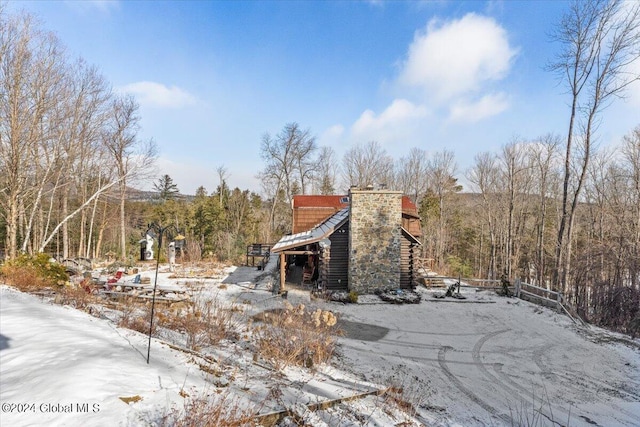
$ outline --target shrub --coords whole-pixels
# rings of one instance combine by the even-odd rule
[[[48,287],[61,286],[70,279],[63,265],[57,263],[51,262],[48,255],[41,253],[33,256],[24,254],[17,257],[6,262],[0,270],[0,274],[6,283],[14,286],[23,291],[31,291]]]
[[[350,291],[347,298],[349,303],[354,303],[354,304],[358,302],[358,293],[355,291]]]
[[[258,408],[244,407],[227,393],[217,395],[205,396],[185,399],[184,405],[183,409],[173,407],[169,408],[160,420],[143,420],[150,424],[159,426],[184,427],[214,427],[223,426],[227,427],[244,426],[254,426],[258,424],[254,421],[254,414]],[[180,392],[184,396],[188,396],[185,392]]]
[[[189,393],[196,390],[183,388],[177,393],[184,399],[182,404],[172,404],[163,408],[151,407],[138,411],[136,424],[160,427],[226,427],[257,426],[256,415],[263,405],[242,400],[226,390],[215,389],[211,392],[198,392],[193,398]],[[140,395],[131,397],[119,398],[127,403],[141,400]]]
[[[56,295],[55,302],[64,305],[68,305],[81,310],[90,309],[90,305],[95,302],[96,298],[81,286],[70,285],[68,286],[63,286],[61,290]]]
[[[162,327],[178,332],[186,338],[185,347],[197,351],[209,343],[208,336],[208,332],[209,326],[199,310],[190,309],[183,313],[172,313],[164,310],[158,314],[158,321]]]
[[[336,326],[337,318],[332,312],[318,309],[312,312],[306,311],[304,305],[299,305],[295,308],[289,303],[285,301],[285,310],[266,312],[260,317],[265,323],[255,328],[254,335],[257,342],[258,352],[263,358],[270,361],[278,370],[291,365],[304,366],[310,368],[316,364],[328,362],[331,358],[336,348],[336,336],[340,334]]]
[[[149,334],[150,309],[150,305],[148,305],[141,307],[134,303],[132,299],[128,298],[121,303],[120,308],[122,313],[118,322],[118,326],[134,330],[144,334]],[[156,318],[153,326],[152,335],[156,335],[158,319]]]

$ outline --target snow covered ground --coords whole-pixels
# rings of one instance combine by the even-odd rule
[[[454,420],[462,425],[515,425],[640,426],[640,342],[627,340],[625,345],[616,340],[617,335],[595,328],[585,331],[574,326],[570,319],[551,310],[522,301],[472,289],[465,293],[467,300],[433,299],[428,290],[422,291],[425,297],[420,305],[392,306],[379,304],[336,307],[343,319],[364,324],[385,326],[389,331],[378,341],[368,341],[346,338],[342,340],[344,359],[368,380],[379,381],[392,370],[409,385],[414,382],[414,388],[425,392],[424,407],[442,415],[435,418],[445,424]]]
[[[391,386],[403,387],[403,395],[419,412],[412,418],[386,407],[379,396],[371,395],[303,416],[309,425],[377,425],[492,426],[509,425],[640,426],[640,343],[593,327],[589,331],[575,327],[567,317],[529,303],[467,288],[467,300],[434,299],[430,290],[421,289],[423,300],[420,304],[402,305],[384,304],[374,296],[363,296],[357,305],[311,300],[305,291],[289,290],[288,302],[320,307],[338,313],[345,334],[332,367],[320,367],[313,372],[291,367],[279,375],[252,361],[252,353],[233,343],[210,350],[208,361],[153,339],[150,364],[146,364],[147,336],[114,326],[108,311],[89,314],[0,286],[0,426],[67,426],[159,425],[163,414],[184,405],[185,397],[219,393],[233,396],[244,405],[254,405],[262,413],[273,412],[306,404],[356,395]],[[268,293],[268,278],[259,282],[255,268],[239,268],[230,275],[201,281],[201,295],[245,303],[247,318],[266,309],[281,308],[285,300]],[[185,281],[161,272],[157,283],[167,285]],[[215,375],[201,368],[215,359]],[[277,383],[280,396],[275,400],[269,400]]]

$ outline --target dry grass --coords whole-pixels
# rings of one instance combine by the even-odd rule
[[[259,355],[273,364],[275,368],[279,370],[287,366],[295,365],[310,368],[317,364],[328,362],[333,355],[336,347],[336,337],[340,332],[336,326],[337,320],[333,312],[319,310],[308,312],[302,304],[294,308],[287,302],[284,310],[263,313],[258,319],[264,322],[254,328],[254,337],[256,341]]]
[[[118,322],[118,326],[134,330],[145,334],[149,333],[151,305],[145,305],[137,303],[131,298],[126,298],[117,305],[121,312],[120,318]],[[157,320],[155,318],[152,333],[152,335],[156,335],[157,329]]]
[[[50,281],[43,277],[35,270],[31,268],[27,268],[20,266],[5,265],[2,269],[2,278],[7,284],[11,285],[24,292],[31,292],[43,289],[51,286]]]
[[[190,350],[199,351],[205,347],[215,345],[224,339],[238,340],[242,326],[243,311],[237,304],[229,305],[216,298],[209,300],[195,301],[190,303],[182,302],[168,306],[156,304],[154,314],[153,336],[160,336],[162,330],[176,332],[185,338],[184,346]],[[116,306],[121,313],[118,323],[119,326],[148,334],[151,309],[150,303],[141,303],[132,298],[127,298],[118,302]]]
[[[1,267],[1,273],[3,281],[23,292],[49,292],[55,295],[54,303],[66,305],[82,310],[86,310],[98,300],[91,294],[91,290],[83,284],[77,284],[69,282],[63,266],[49,262],[47,257],[39,256],[32,258],[25,256],[15,260],[16,264],[8,263]]]
[[[256,426],[254,419],[254,414],[258,412],[255,408],[242,407],[239,402],[231,397],[229,393],[224,393],[201,397],[185,399],[183,410],[175,407],[170,408],[164,416],[153,424],[162,427],[227,427]]]
[[[57,291],[54,301],[59,304],[71,306],[77,309],[86,310],[93,304],[97,302],[97,298],[80,285],[65,285]]]
[[[179,313],[166,310],[160,310],[157,314],[157,321],[163,327],[178,332],[184,336],[186,340],[186,348],[197,351],[209,343],[208,336],[208,332],[209,326],[206,321],[201,312],[192,307],[183,313]]]
[[[509,411],[510,425],[516,427],[541,427],[549,425],[558,425],[570,427],[571,423],[571,411],[569,411],[566,422],[558,422],[555,418],[545,384],[544,389],[544,395],[538,398],[532,391],[531,401],[521,401],[515,409],[509,404]]]
[[[187,348],[197,351],[204,347],[218,344],[222,339],[238,339],[242,324],[241,320],[242,310],[237,308],[237,305],[227,305],[218,298],[200,300],[196,299],[192,304],[183,307],[179,310],[174,310],[170,308],[160,308],[157,313],[158,325],[165,328],[181,333],[185,336]]]

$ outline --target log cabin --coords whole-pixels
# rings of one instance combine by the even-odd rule
[[[352,188],[347,195],[339,196],[298,195],[293,198],[293,234],[284,237],[272,247],[272,253],[280,255],[281,290],[283,289],[289,267],[296,263],[303,268],[302,281],[315,284],[320,289],[331,291],[354,291],[362,294],[389,288],[411,289],[415,286],[415,272],[421,237],[420,220],[415,204],[399,191],[369,188],[363,189]]]

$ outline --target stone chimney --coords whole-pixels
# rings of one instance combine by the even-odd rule
[[[350,199],[349,240],[349,269],[348,278],[349,288],[359,293],[368,293],[379,288],[400,288],[401,260],[402,192],[381,189],[375,190],[370,189],[364,190],[351,189],[349,193]]]

